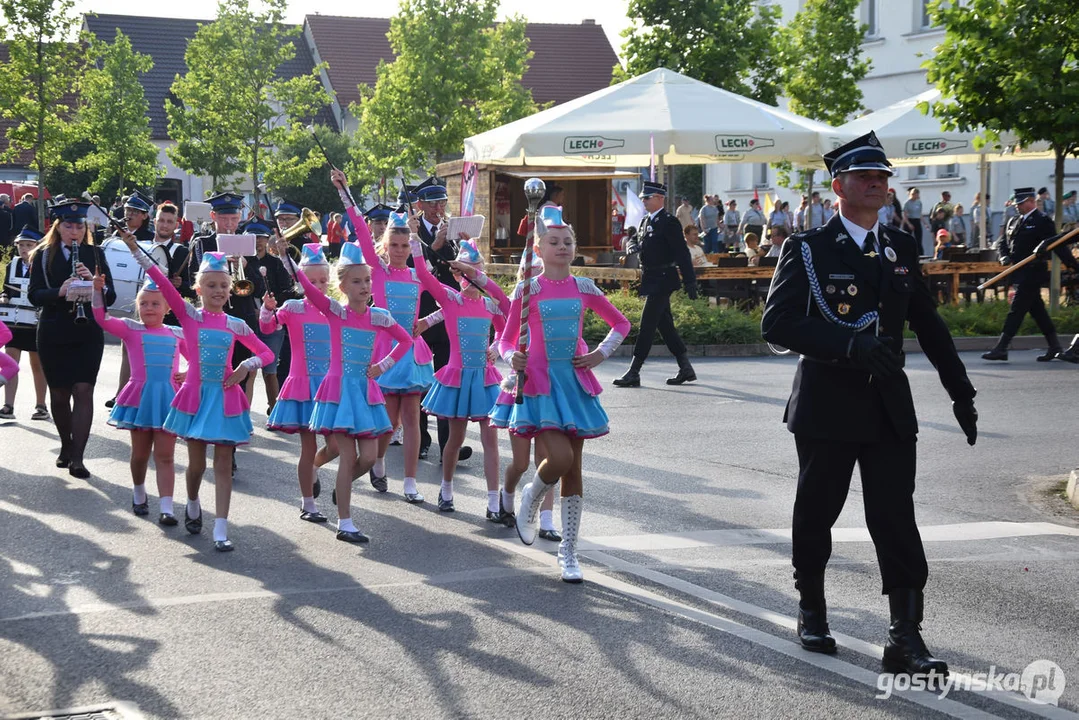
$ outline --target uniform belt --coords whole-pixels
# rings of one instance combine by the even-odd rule
[[[801,358],[808,361],[825,365],[855,369],[850,360],[845,358],[836,360],[826,360],[802,354]],[[901,368],[905,368],[905,351],[898,352],[899,360],[899,364]]]
[[[661,269],[676,268],[677,264],[673,262],[668,263],[656,265],[647,265],[643,266],[642,270],[656,270]]]

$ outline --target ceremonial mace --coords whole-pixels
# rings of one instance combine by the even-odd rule
[[[530,178],[524,184],[524,191],[527,203],[527,229],[525,251],[523,255],[524,269],[521,302],[521,321],[518,345],[518,351],[522,353],[526,352],[528,344],[528,319],[530,304],[533,256],[536,231],[536,221],[537,211],[546,191],[545,183],[540,178]],[[525,370],[517,371],[515,395],[515,404],[523,404],[523,392],[526,379]]]
[[[1016,271],[1037,259],[1037,255],[1033,253],[1015,264],[1008,267],[1000,273],[986,281],[977,287],[977,290],[981,291],[1009,276]],[[1046,247],[1046,252],[1050,251],[1068,241],[1079,233],[1079,228],[1075,228],[1067,233],[1060,235]]]

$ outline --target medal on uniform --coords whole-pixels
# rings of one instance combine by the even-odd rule
[[[848,303],[840,303],[837,308],[840,315],[846,315],[850,313],[851,307]]]
[[[835,294],[836,290],[836,286],[830,284],[825,287],[825,290],[826,294],[831,295]]]
[[[859,291],[856,285],[852,284],[847,287],[847,293],[852,297],[857,295]]]
[[[891,262],[895,262],[897,259],[896,253],[892,247],[888,246],[884,248],[884,253],[887,259]]]

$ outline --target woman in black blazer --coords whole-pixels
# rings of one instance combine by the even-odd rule
[[[30,302],[41,309],[37,332],[38,352],[48,385],[53,418],[61,440],[60,453],[56,461],[57,467],[67,468],[72,476],[85,479],[91,475],[82,462],[93,417],[93,392],[102,359],[104,343],[103,331],[93,318],[88,293],[86,302],[70,302],[67,294],[80,292],[72,284],[76,279],[90,281],[96,273],[105,275],[105,304],[112,305],[116,298],[110,271],[104,256],[94,245],[86,221],[87,203],[67,202],[50,208],[53,225],[32,256],[29,289]],[[77,249],[78,261],[75,265],[73,254]]]

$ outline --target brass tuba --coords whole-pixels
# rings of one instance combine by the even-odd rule
[[[299,220],[293,225],[282,232],[281,235],[284,240],[290,243],[296,239],[310,232],[320,235],[322,234],[322,227],[317,217],[313,211],[308,208],[303,208]]]

